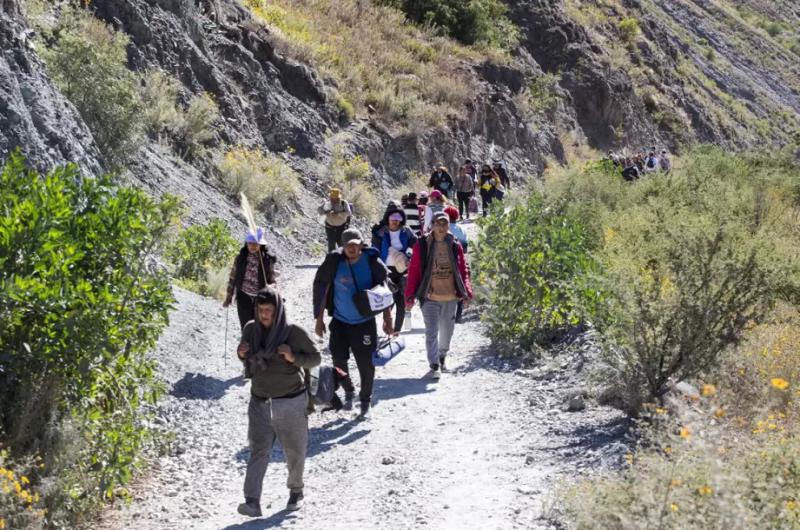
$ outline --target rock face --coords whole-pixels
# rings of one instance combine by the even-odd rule
[[[658,136],[656,129],[646,117],[644,105],[634,92],[631,79],[625,72],[611,69],[603,62],[602,49],[592,41],[585,30],[567,17],[561,0],[519,0],[510,2],[510,17],[521,29],[521,44],[547,73],[561,73],[560,85],[569,95],[568,105],[573,108],[579,124],[589,141],[596,147],[603,150],[616,146],[630,144],[639,145],[644,140],[650,141]]]
[[[0,160],[4,160],[12,150],[19,148],[27,156],[31,164],[43,172],[57,164],[76,162],[86,173],[97,173],[101,170],[100,157],[91,134],[75,110],[53,85],[47,76],[43,64],[31,47],[29,30],[21,23],[19,8],[15,0],[1,0],[0,8]]]
[[[783,44],[764,30],[764,23],[778,19],[787,28],[800,26],[800,13],[795,2],[780,0],[759,1],[649,0],[627,0],[601,3],[588,0],[508,0],[512,20],[521,28],[522,45],[547,73],[561,74],[560,86],[570,95],[566,105],[574,114],[589,143],[600,149],[657,145],[677,146],[697,141],[739,148],[757,147],[767,141],[778,146],[800,138],[800,45]],[[627,18],[637,23],[640,33],[626,39],[620,30],[620,22]]]

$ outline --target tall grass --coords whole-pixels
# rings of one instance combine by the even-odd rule
[[[460,63],[464,59],[479,59],[493,54],[494,60],[502,60],[503,52],[480,52],[436,35],[434,31],[409,24],[397,9],[357,0],[246,0],[246,4],[256,16],[278,34],[288,52],[301,59],[312,62],[326,75],[335,79],[346,102],[354,105],[356,113],[363,113],[369,105],[381,119],[406,127],[443,125],[448,117],[456,115],[471,98],[476,89],[473,77]]]

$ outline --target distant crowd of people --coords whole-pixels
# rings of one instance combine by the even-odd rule
[[[615,167],[619,169],[624,180],[630,182],[637,180],[645,175],[658,172],[669,172],[672,168],[672,162],[666,149],[662,149],[658,155],[656,147],[652,146],[648,152],[642,150],[631,156],[623,156],[609,151],[607,159],[611,161]]]

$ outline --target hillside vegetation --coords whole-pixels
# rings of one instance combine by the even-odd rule
[[[767,155],[734,155],[706,147],[679,159],[673,171],[626,184],[610,164],[596,163],[553,175],[525,202],[504,212],[497,210],[484,223],[477,259],[478,280],[487,297],[489,331],[508,354],[535,356],[578,324],[590,324],[604,337],[605,353],[594,374],[596,398],[644,419],[640,449],[629,455],[629,468],[565,487],[564,493],[570,518],[578,529],[663,527],[796,528],[800,519],[799,507],[800,395],[800,346],[794,328],[800,303],[800,169],[791,152]],[[675,391],[678,380],[695,384],[698,391]]]
[[[489,58],[487,52],[465,46],[439,35],[436,31],[408,23],[402,12],[392,7],[354,0],[300,0],[245,0],[253,13],[282,39],[287,52],[297,58],[314,64],[325,75],[334,79],[338,89],[337,103],[345,116],[350,119],[370,108],[388,123],[417,128],[443,125],[449,117],[458,115],[465,104],[472,99],[476,86],[466,61],[477,61]],[[491,52],[491,58],[502,58],[502,52]]]

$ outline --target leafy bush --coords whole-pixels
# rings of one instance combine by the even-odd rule
[[[696,153],[684,168],[628,187],[620,208],[605,220],[605,241],[599,257],[605,272],[607,288],[620,311],[606,332],[619,347],[612,362],[631,389],[639,388],[643,399],[662,395],[670,378],[689,379],[714,365],[720,353],[739,340],[747,322],[763,318],[771,303],[781,298],[797,299],[799,264],[795,251],[798,240],[790,190],[786,184],[789,173],[769,161],[741,159],[719,151]],[[637,407],[634,395],[630,405]]]
[[[501,1],[494,0],[384,0],[382,3],[402,10],[412,21],[441,28],[444,33],[468,45],[479,44],[502,48],[512,48],[518,40],[518,30],[507,17],[507,8]]]
[[[82,179],[74,166],[61,167],[44,176],[25,169],[23,159],[14,153],[0,173],[0,201],[5,207],[0,213],[0,403],[0,431],[3,443],[17,458],[38,449],[59,487],[52,489],[45,500],[51,522],[59,517],[55,507],[77,510],[80,504],[111,495],[131,478],[140,449],[151,439],[140,410],[144,403],[154,403],[162,390],[155,378],[153,362],[145,357],[167,322],[167,313],[173,301],[167,274],[152,269],[148,261],[170,225],[178,208],[174,198],[156,202],[140,190],[113,187],[110,178]],[[63,451],[67,425],[76,433],[74,449],[67,453]]]
[[[231,148],[217,163],[217,167],[221,174],[223,182],[230,193],[237,195],[243,192],[252,204],[265,210],[268,216],[272,216],[283,206],[295,197],[299,182],[297,174],[282,158],[274,155],[265,156],[260,150],[253,150],[240,146]]]
[[[592,320],[602,314],[603,294],[591,285],[591,278],[596,272],[596,264],[589,253],[591,247],[582,224],[567,212],[563,205],[546,202],[542,196],[534,193],[524,205],[514,207],[507,211],[496,211],[482,222],[482,230],[477,247],[477,280],[490,308],[483,313],[492,339],[501,343],[509,352],[528,353],[533,347],[547,345],[562,332],[586,319]]]
[[[122,165],[140,148],[142,137],[142,110],[138,89],[138,80],[136,75],[127,69],[126,49],[128,42],[128,35],[114,30],[87,12],[79,9],[67,9],[54,32],[55,40],[51,48],[41,50],[50,75],[63,94],[73,103],[91,130],[99,148],[110,164],[117,166]]]
[[[641,30],[637,19],[633,18],[625,18],[619,22],[618,29],[620,36],[624,41],[629,43],[635,41]]]
[[[165,256],[173,263],[175,277],[185,282],[185,286],[203,295],[215,295],[209,284],[209,275],[213,275],[231,264],[240,244],[230,234],[230,230],[222,219],[212,219],[207,224],[190,226],[182,231],[173,243],[168,246]]]

